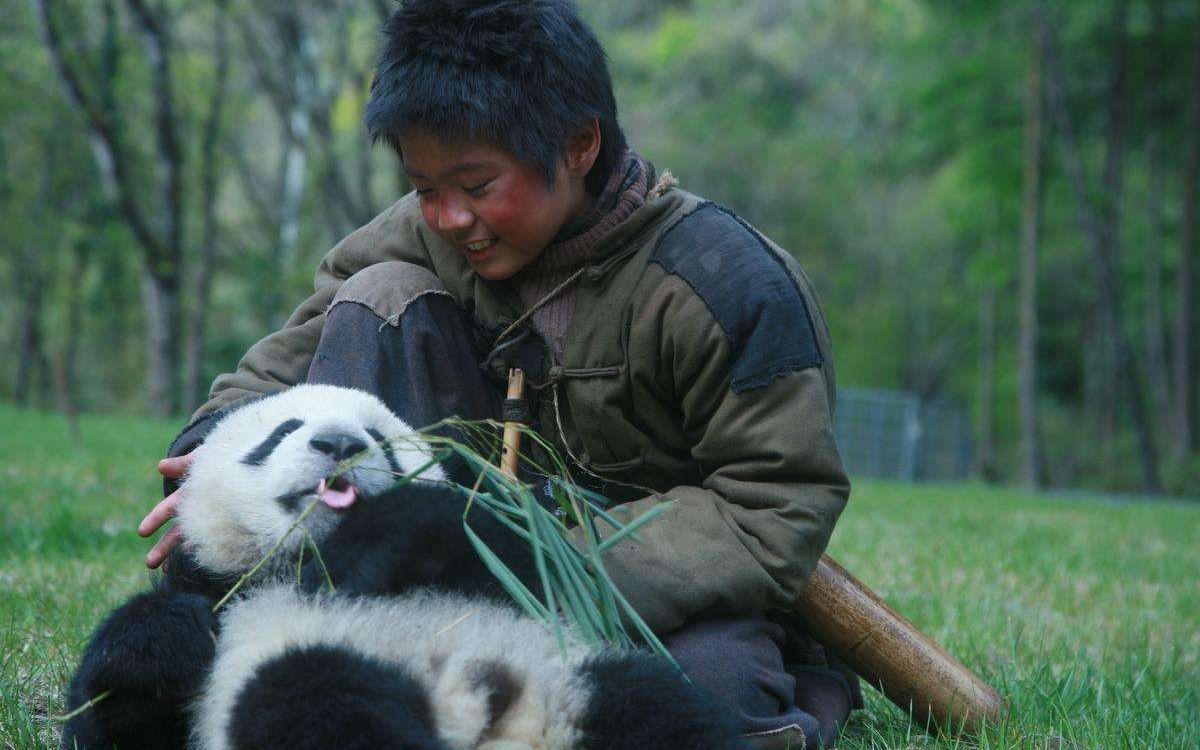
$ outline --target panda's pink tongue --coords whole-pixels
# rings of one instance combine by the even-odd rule
[[[317,492],[325,503],[329,506],[336,509],[344,509],[349,507],[356,501],[357,493],[355,486],[351,484],[346,484],[344,489],[336,489],[328,485],[326,480],[322,479],[318,485]]]

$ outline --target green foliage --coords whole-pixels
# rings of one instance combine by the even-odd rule
[[[1090,200],[1100,200],[1117,0],[1044,4],[933,0],[662,0],[633,4],[610,0],[584,0],[583,7],[608,49],[624,125],[633,145],[690,190],[730,206],[799,258],[819,290],[834,336],[840,382],[849,385],[906,389],[992,411],[996,455],[1016,455],[1016,274],[1020,227],[1025,80],[1033,7],[1043,7],[1056,39],[1067,107],[1080,141]],[[332,243],[407,189],[390,153],[367,150],[359,116],[369,83],[380,21],[373,3],[288,3],[311,45],[315,85],[294,244],[282,240],[279,177],[288,140],[276,103],[278,88],[297,72],[285,66],[278,25],[285,8],[231,0],[231,86],[217,155],[219,239],[201,381],[232,368],[247,347],[277,325],[310,289],[312,269]],[[89,410],[133,410],[144,400],[145,322],[140,299],[142,259],[100,176],[81,117],[65,100],[29,4],[12,3],[12,23],[0,37],[0,254],[0,315],[13,352],[32,273],[45,281],[43,349],[50,363],[77,337],[77,403]],[[1192,53],[1200,17],[1194,4],[1157,0],[1129,0],[1128,129],[1119,275],[1125,329],[1141,356],[1146,333],[1147,250],[1162,250],[1160,317],[1174,321],[1180,243],[1184,235],[1183,172]],[[1054,481],[1129,489],[1139,481],[1136,472],[1094,472],[1131,444],[1129,408],[1119,404],[1115,422],[1100,424],[1105,390],[1088,380],[1099,358],[1097,278],[1064,167],[1060,122],[1047,120],[1040,264],[1039,388],[1051,454],[1079,471],[1053,471]],[[166,2],[177,41],[174,62],[187,175],[186,261],[193,266],[201,252],[201,131],[215,83],[214,2]],[[137,165],[153,165],[153,98],[145,55],[122,3],[117,3],[115,97]],[[56,0],[77,43],[72,53],[93,90],[100,80],[103,4]],[[995,296],[994,388],[986,403],[979,403],[982,294]],[[1153,184],[1152,146],[1165,143],[1162,235],[1147,208]],[[82,256],[82,322],[77,330],[67,323],[67,282]],[[14,399],[19,362],[11,357],[0,369],[0,398]],[[57,402],[49,372],[34,373],[38,404]],[[1084,423],[1103,438],[1082,443],[1054,425]],[[1180,491],[1197,492],[1184,473],[1166,465]],[[143,205],[153,208],[160,199],[147,182]],[[1001,479],[1015,475],[1013,460],[999,463]],[[1163,448],[1169,431],[1155,419],[1155,434]],[[197,304],[190,285],[183,296],[188,313]]]

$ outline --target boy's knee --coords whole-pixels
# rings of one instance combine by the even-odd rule
[[[786,668],[781,648],[785,640],[784,628],[760,615],[721,614],[694,618],[678,630],[663,637],[663,643],[694,684],[724,703],[737,719],[743,734],[752,746],[766,750],[810,748],[832,745],[855,703],[854,696],[845,678],[833,669]]]
[[[694,683],[748,713],[768,712],[778,707],[781,699],[790,701],[793,680],[785,671],[781,651],[782,629],[760,616],[721,615],[694,619],[679,630],[664,637],[663,642],[681,668]]]
[[[451,296],[439,278],[430,270],[418,265],[402,261],[389,261],[371,265],[354,274],[341,285],[330,304],[330,310],[342,303],[355,303],[366,307],[383,320],[396,324],[400,316],[413,301],[430,294]]]

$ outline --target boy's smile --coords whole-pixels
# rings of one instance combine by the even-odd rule
[[[585,158],[586,169],[576,153],[576,138],[568,146],[568,159],[559,161],[553,186],[547,185],[541,171],[520,161],[506,149],[488,142],[457,139],[446,140],[427,130],[419,129],[404,133],[399,139],[404,168],[417,190],[424,222],[442,237],[460,248],[474,271],[485,280],[507,279],[536,259],[566,224],[589,209],[591,201],[582,182],[595,157]]]

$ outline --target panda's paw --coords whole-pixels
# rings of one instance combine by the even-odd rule
[[[326,588],[330,580],[339,593],[354,595],[383,595],[401,593],[413,588],[437,583],[453,589],[457,566],[470,565],[477,559],[461,527],[466,500],[459,492],[438,485],[412,483],[377,496],[366,498],[344,515],[332,535],[320,545],[319,554],[306,555],[300,583],[304,590],[314,592]]]
[[[136,596],[111,614],[97,629],[72,683],[72,701],[81,704],[107,694],[91,711],[121,721],[129,711],[128,721],[137,722],[136,715],[153,715],[157,704],[167,710],[193,693],[214,655],[217,618],[208,599],[202,596],[163,591],[152,591]]]
[[[96,630],[69,688],[68,707],[73,712],[94,701],[65,725],[62,742],[64,748],[137,748],[181,747],[186,736],[183,712],[186,700],[194,693],[214,655],[217,620],[207,597],[159,590],[137,595],[108,616]]]

